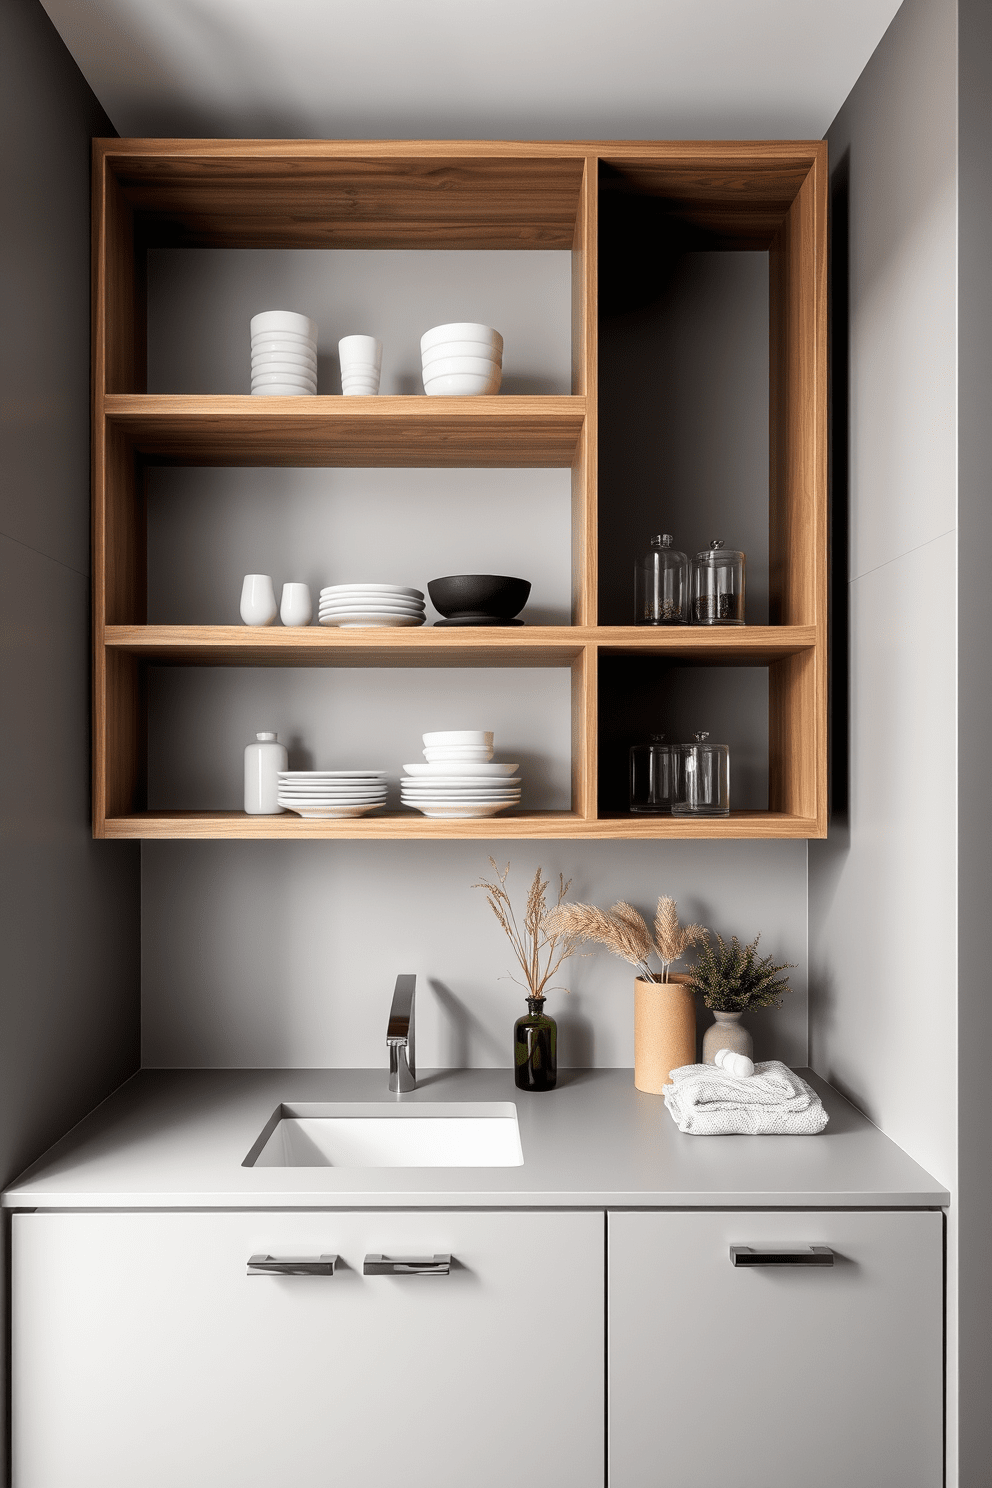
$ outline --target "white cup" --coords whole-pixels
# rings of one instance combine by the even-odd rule
[[[309,587],[303,582],[288,582],[283,585],[280,609],[280,617],[284,626],[309,626],[312,619],[312,605]]]
[[[278,612],[272,578],[266,575],[250,574],[244,577],[241,599],[240,612],[245,625],[260,626],[272,625]]]
[[[343,390],[346,394],[357,391],[353,379],[358,378],[362,380],[362,392],[367,395],[374,395],[378,393],[381,372],[382,342],[373,337],[362,335],[350,335],[339,340],[338,348]]]

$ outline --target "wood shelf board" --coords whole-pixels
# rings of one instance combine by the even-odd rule
[[[597,649],[601,654],[663,656],[697,665],[767,665],[778,659],[815,649],[815,627],[755,627],[729,632],[689,628],[648,634],[638,627],[527,626],[489,629],[482,627],[343,630],[315,625],[305,628],[226,626],[112,625],[104,630],[104,643],[110,651],[182,665],[305,666],[560,666],[572,664],[585,649]]]
[[[766,665],[783,657],[814,649],[818,642],[817,628],[813,626],[744,626],[739,628],[618,626],[596,628],[595,637],[601,654],[666,656],[700,665]]]
[[[136,215],[144,242],[153,246],[410,248],[571,249],[585,161],[581,149],[472,142],[204,141],[98,140],[96,157],[110,171]]]
[[[110,626],[104,631],[107,649],[180,665],[300,666],[444,666],[568,666],[583,652],[590,632],[569,627],[470,628],[344,629],[314,625],[302,628],[230,626],[201,627],[185,626]]]
[[[159,812],[151,811],[108,818],[96,835],[118,839],[301,839],[375,840],[556,839],[579,840],[669,839],[692,840],[776,838],[807,838],[825,835],[814,820],[772,812],[735,812],[728,818],[694,819],[612,816],[588,820],[573,812],[517,812],[484,819],[436,820],[413,813],[386,812],[359,819],[306,821],[289,813],[277,816],[249,816],[240,812]]]
[[[400,467],[572,468],[586,413],[586,398],[569,396],[449,398],[411,397],[278,397],[107,394],[102,406],[109,428],[124,437],[132,450],[151,462],[191,465]]]

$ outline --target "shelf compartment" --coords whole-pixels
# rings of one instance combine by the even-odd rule
[[[576,460],[586,414],[586,398],[574,396],[466,398],[394,397],[286,397],[150,395],[109,394],[103,401],[109,432],[123,439],[133,453],[147,460],[188,465],[455,467],[459,466],[571,468]]]
[[[600,654],[658,656],[691,661],[693,665],[766,665],[776,660],[814,649],[817,643],[817,631],[815,626],[746,626],[738,628],[694,627],[601,626],[595,632]]]
[[[816,835],[814,820],[769,811],[732,813],[729,818],[702,819],[691,822],[670,818],[635,819],[620,815],[589,820],[574,812],[516,813],[491,818],[441,821],[411,814],[388,814],[349,820],[306,821],[292,816],[255,817],[236,812],[159,812],[135,813],[108,818],[102,836],[117,839],[241,839],[434,840],[438,839],[567,840],[680,839],[808,838]]]

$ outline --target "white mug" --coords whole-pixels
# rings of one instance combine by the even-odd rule
[[[280,607],[280,617],[284,626],[309,626],[312,619],[312,605],[310,592],[306,583],[296,582],[288,582],[283,585]]]
[[[338,345],[343,394],[348,395],[376,395],[379,389],[382,353],[382,342],[373,337],[362,335],[350,335],[339,340]]]
[[[244,577],[241,599],[240,611],[243,622],[247,625],[256,626],[267,626],[273,623],[278,612],[272,579],[269,575],[249,574]]]

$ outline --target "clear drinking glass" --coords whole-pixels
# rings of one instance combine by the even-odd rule
[[[743,625],[745,621],[745,554],[740,551],[725,549],[723,540],[714,540],[708,550],[698,553],[692,561],[691,582],[693,623],[704,625]]]
[[[670,814],[673,800],[676,796],[681,756],[680,745],[665,745],[663,734],[651,735],[651,743],[630,747],[630,811],[635,813],[654,814]]]
[[[635,567],[635,623],[656,625],[685,624],[688,619],[688,560],[686,555],[672,547],[673,539],[671,533],[653,537],[649,551]]]
[[[730,775],[729,746],[721,744],[708,744],[709,732],[696,732],[695,743],[681,746],[681,766],[676,797],[671,808],[673,815],[728,816],[730,808]]]

